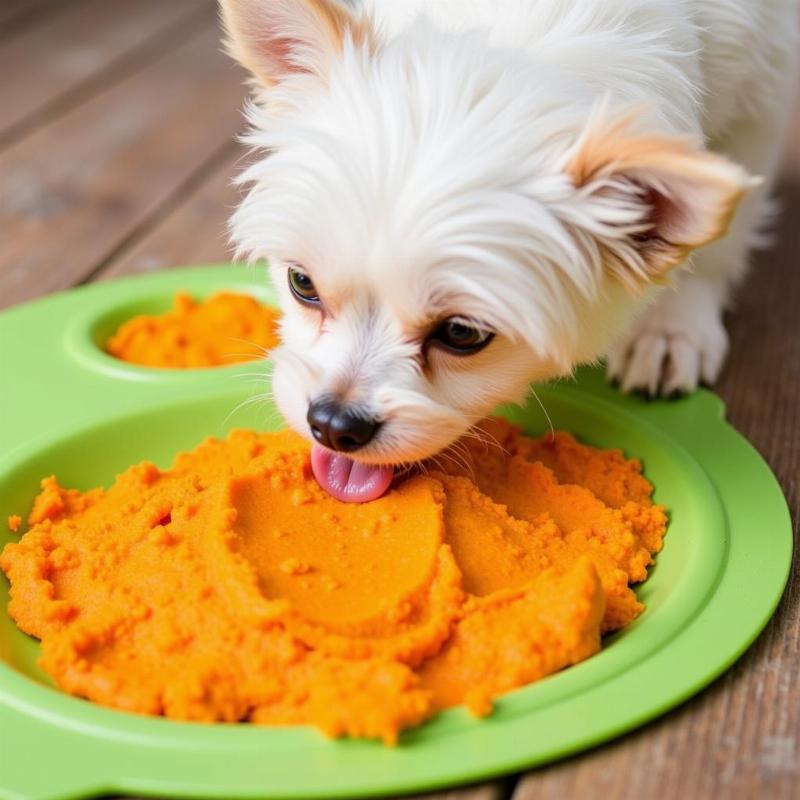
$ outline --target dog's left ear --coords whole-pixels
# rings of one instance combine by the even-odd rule
[[[634,286],[648,280],[656,280],[686,259],[691,250],[709,243],[724,235],[739,202],[748,188],[760,181],[750,177],[741,167],[716,154],[703,150],[682,138],[632,133],[633,116],[624,117],[610,123],[604,122],[601,115],[594,116],[569,155],[565,168],[590,214],[595,230],[586,229],[600,244],[604,264],[626,284]]]
[[[290,75],[309,74],[324,78],[333,59],[341,52],[345,38],[349,36],[356,44],[371,44],[373,35],[372,28],[367,18],[357,18],[342,4],[334,0],[219,0],[222,19],[227,36],[227,48],[230,54],[255,76],[264,87],[273,86]]]

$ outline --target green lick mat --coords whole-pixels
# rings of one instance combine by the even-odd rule
[[[22,634],[0,610],[0,798],[65,798],[109,794],[235,798],[345,798],[434,789],[531,767],[597,744],[645,722],[691,696],[730,666],[746,650],[773,613],[787,579],[792,553],[790,518],[781,490],[759,455],[724,419],[723,403],[707,390],[677,401],[653,402],[621,395],[606,384],[599,370],[585,370],[576,381],[540,388],[539,395],[556,425],[599,447],[617,447],[642,459],[659,501],[667,505],[672,518],[665,545],[650,578],[638,591],[648,610],[623,632],[607,638],[602,652],[585,662],[500,699],[493,716],[479,721],[457,708],[404,735],[395,749],[370,741],[329,741],[311,728],[182,723],[116,712],[60,693],[37,667],[38,643]],[[63,485],[83,489],[112,483],[115,475],[142,458],[167,466],[175,454],[234,427],[269,428],[276,416],[262,405],[242,405],[265,365],[256,363],[207,370],[163,371],[131,367],[108,357],[99,347],[120,322],[137,313],[166,311],[176,290],[186,289],[199,298],[221,288],[251,292],[267,302],[274,301],[264,275],[227,266],[184,269],[86,287],[0,313],[0,521],[12,513],[26,514],[42,477],[54,473]],[[504,412],[534,434],[547,428],[538,403]],[[0,609],[8,601],[8,582],[0,577]],[[15,537],[1,524],[0,546]]]

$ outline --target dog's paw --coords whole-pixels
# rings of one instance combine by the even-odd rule
[[[713,384],[722,368],[728,348],[728,339],[718,307],[700,308],[695,303],[681,304],[681,293],[665,295],[650,309],[612,346],[607,355],[607,375],[626,392],[640,391],[653,396],[671,396],[694,391],[700,383]]]

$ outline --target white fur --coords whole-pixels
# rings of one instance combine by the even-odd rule
[[[363,4],[375,23],[377,44],[369,47],[346,36],[342,49],[333,48],[318,20],[310,24],[304,0],[223,0],[236,53],[255,71],[277,72],[249,106],[250,143],[265,155],[240,177],[251,189],[231,222],[240,256],[268,258],[284,307],[283,344],[275,353],[274,393],[289,423],[307,436],[306,407],[319,394],[333,393],[385,422],[378,437],[357,456],[371,462],[403,462],[427,457],[446,446],[499,402],[522,399],[530,382],[564,374],[609,350],[609,371],[627,389],[692,390],[700,379],[716,379],[727,344],[720,317],[732,284],[741,277],[768,183],[747,198],[728,237],[697,252],[692,269],[667,290],[650,282],[653,270],[636,236],[664,227],[701,231],[717,199],[701,170],[686,177],[655,169],[613,172],[577,186],[568,167],[590,132],[611,118],[636,110],[631,135],[683,136],[728,155],[751,173],[771,178],[786,116],[795,49],[793,0],[551,0],[368,0]],[[499,333],[490,346],[475,356],[458,357],[422,347],[433,323],[452,314],[473,319]],[[260,14],[273,17],[276,4],[295,46],[293,63],[283,73],[268,45],[253,36]],[[325,301],[325,313],[301,306],[287,292],[286,270],[291,261],[303,265]],[[669,198],[677,208],[669,219],[652,222],[644,188]],[[746,184],[743,173],[716,161],[711,172],[725,185]],[[247,18],[247,26],[231,23],[235,12]]]

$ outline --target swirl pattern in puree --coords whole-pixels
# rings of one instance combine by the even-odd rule
[[[311,475],[307,444],[293,434],[234,431],[226,440],[208,439],[163,472],[147,461],[128,468],[109,489],[64,490],[52,476],[43,480],[21,540],[6,546],[0,564],[12,583],[9,612],[21,629],[42,640],[41,664],[63,690],[118,709],[185,720],[316,725],[331,736],[376,737],[393,744],[401,731],[452,705],[466,704],[476,715],[490,713],[494,697],[587,658],[599,650],[603,633],[625,626],[643,610],[630,585],[644,579],[666,529],[666,512],[649,500],[652,489],[636,460],[579,444],[566,433],[531,440],[503,420],[482,422],[480,439],[465,440],[454,458],[440,458],[435,471],[406,479],[380,499],[364,505],[340,503],[321,490]]]

